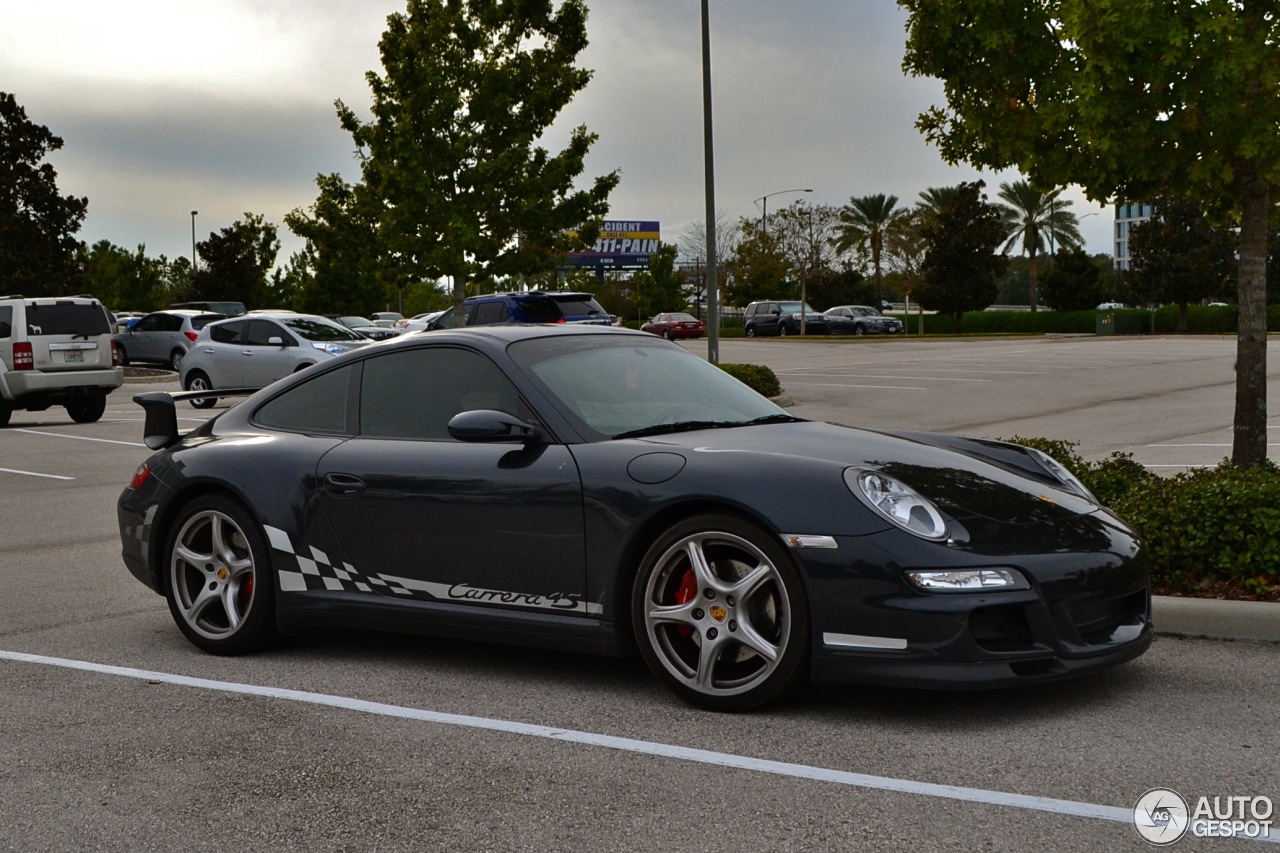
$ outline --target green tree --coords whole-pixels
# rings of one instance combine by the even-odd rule
[[[674,244],[663,243],[650,258],[649,268],[636,273],[632,279],[633,298],[636,310],[643,317],[650,317],[661,312],[683,311],[686,307],[686,281],[684,275],[675,269],[678,247]]]
[[[19,292],[29,296],[74,294],[83,291],[81,270],[76,260],[81,244],[74,235],[78,232],[87,210],[87,199],[59,195],[56,183],[56,172],[51,164],[43,161],[46,155],[61,148],[64,142],[46,127],[31,122],[12,94],[0,91],[0,279],[6,292]]]
[[[759,220],[743,218],[739,224],[740,237],[735,252],[723,264],[727,278],[724,293],[726,304],[745,306],[754,300],[784,297],[783,288],[789,274],[790,267],[781,247],[779,236],[774,232],[764,232]]]
[[[1176,303],[1179,309],[1177,332],[1187,332],[1187,307],[1189,303],[1213,297],[1233,283],[1235,244],[1234,235],[1228,230],[1212,226],[1197,205],[1185,199],[1166,196],[1153,198],[1154,213],[1150,219],[1134,227],[1129,235],[1131,264],[1128,283],[1130,295],[1138,301]]]
[[[363,183],[356,188],[374,215],[383,280],[398,284],[450,277],[458,322],[469,281],[546,271],[558,266],[567,251],[593,243],[619,173],[596,178],[590,191],[573,189],[595,137],[582,125],[571,131],[568,145],[556,155],[537,144],[559,113],[588,82],[592,73],[575,65],[578,54],[587,46],[584,0],[565,0],[556,9],[549,0],[409,0],[406,13],[391,15],[379,45],[384,74],[366,74],[372,93],[372,120],[365,122],[339,100],[338,116],[360,151]]]
[[[1042,281],[1043,290],[1046,300],[1054,309],[1062,311],[1075,311],[1092,309],[1107,299],[1108,295],[1101,271],[1093,258],[1078,246],[1060,248],[1055,252],[1053,265]]]
[[[200,298],[239,301],[250,309],[268,307],[268,274],[273,267],[280,247],[276,226],[257,214],[245,213],[245,219],[239,220],[196,244],[202,263],[195,274],[194,287]]]
[[[1004,247],[1005,252],[1019,244],[1029,259],[1029,291],[1028,300],[1031,312],[1038,309],[1038,253],[1045,249],[1045,241],[1068,248],[1082,244],[1077,217],[1068,209],[1073,202],[1060,200],[1061,188],[1056,188],[1046,193],[1034,188],[1025,179],[1010,183],[1001,183],[998,195],[1006,204],[1002,209],[1008,237]]]
[[[948,161],[999,169],[1015,166],[1040,186],[1082,185],[1093,200],[1148,199],[1161,194],[1185,196],[1219,219],[1239,223],[1238,329],[1233,462],[1250,468],[1267,462],[1266,345],[1266,237],[1280,175],[1280,87],[1277,83],[1275,44],[1280,41],[1280,19],[1273,0],[986,0],[980,3],[956,3],[951,0],[897,0],[909,12],[905,70],[943,80],[947,106],[934,107],[921,116],[917,125]]]
[[[373,214],[360,206],[355,187],[347,183],[337,174],[317,175],[318,197],[308,210],[296,209],[285,216],[285,224],[292,232],[307,241],[300,257],[292,263],[299,277],[297,305],[300,310],[321,314],[330,313],[365,316],[381,307],[390,297],[391,289],[380,280],[378,265],[378,237]]]
[[[993,302],[997,293],[997,280],[1007,267],[1008,260],[996,250],[1007,237],[1000,208],[986,201],[982,181],[960,184],[955,198],[946,203],[924,223],[922,231],[928,247],[922,267],[922,280],[916,290],[919,300],[930,309],[952,316],[953,332],[960,333],[964,311],[980,310]]]
[[[838,209],[830,205],[813,205],[799,199],[769,216],[769,237],[774,239],[786,263],[789,279],[793,284],[790,296],[808,302],[810,283],[836,270],[834,230],[838,221]]]
[[[132,253],[105,240],[101,240],[82,253],[79,263],[83,270],[85,287],[107,305],[118,310],[152,311],[167,304],[166,262],[164,258],[155,259],[145,256],[145,246],[140,246]]]
[[[841,254],[852,251],[871,261],[877,298],[883,298],[882,262],[888,233],[902,218],[903,211],[896,209],[898,198],[892,195],[878,194],[862,197],[852,197],[849,204],[839,210],[839,222],[834,226],[836,251]]]

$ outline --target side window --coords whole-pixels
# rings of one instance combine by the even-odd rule
[[[475,319],[478,303],[473,303],[464,304],[465,316],[464,326],[475,325]]]
[[[243,343],[244,322],[235,322],[210,326],[210,337],[214,342],[226,344],[239,344]]]
[[[279,338],[287,344],[292,340],[277,323],[267,320],[254,319],[248,322],[247,343],[252,346],[267,346],[270,338],[274,337]]]
[[[753,317],[756,313],[758,308],[758,304],[753,304],[748,307],[746,316]]]
[[[268,401],[255,412],[253,420],[263,426],[306,433],[349,434],[348,419],[352,381],[358,365],[350,365],[330,371],[294,387]]]
[[[157,330],[165,332],[176,332],[182,330],[183,318],[178,315],[165,314],[159,315],[158,319]]]
[[[148,315],[140,320],[132,327],[134,331],[141,332],[150,332],[159,330],[159,322],[162,315]]]
[[[475,311],[474,320],[469,320],[468,325],[484,325],[505,323],[508,318],[508,311],[505,302],[499,301],[479,303]]]
[[[402,349],[365,359],[360,402],[360,434],[366,437],[451,440],[446,425],[457,413],[478,409],[494,409],[520,415],[520,398],[515,387],[489,359],[473,351],[454,347],[428,347],[406,350]]]
[[[12,306],[0,306],[0,338],[8,338],[12,336]]]

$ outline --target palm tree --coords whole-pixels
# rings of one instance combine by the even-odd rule
[[[955,202],[960,196],[960,189],[957,185],[947,187],[930,187],[920,193],[920,199],[917,203],[916,209],[925,220],[934,217],[944,208]]]
[[[869,254],[872,262],[878,298],[883,298],[881,262],[887,233],[904,211],[894,209],[899,199],[892,195],[879,194],[850,199],[850,204],[840,209],[832,244],[839,254],[853,249],[864,255]]]
[[[1051,253],[1055,243],[1063,248],[1079,247],[1083,241],[1078,230],[1078,218],[1068,210],[1072,202],[1058,200],[1063,188],[1056,188],[1045,194],[1034,188],[1025,179],[1011,183],[1001,183],[998,195],[1008,204],[1000,206],[1009,236],[1003,248],[1005,253],[1019,243],[1029,258],[1029,304],[1032,311],[1037,311],[1037,255],[1044,247],[1047,236]]]

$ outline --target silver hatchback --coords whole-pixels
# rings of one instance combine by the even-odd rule
[[[189,391],[228,389],[260,389],[292,373],[372,342],[342,325],[317,315],[281,313],[236,317],[211,323],[202,330],[182,363],[180,373],[182,387]],[[208,408],[216,402],[216,397],[192,399],[195,408]]]
[[[197,339],[199,333],[208,323],[225,318],[224,314],[185,309],[170,309],[155,312],[145,315],[131,326],[113,337],[121,363],[125,365],[146,362],[162,364],[178,372],[185,354]]]

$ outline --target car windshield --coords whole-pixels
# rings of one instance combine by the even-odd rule
[[[572,336],[543,337],[514,343],[509,350],[515,363],[552,401],[555,406],[584,436],[596,440],[722,426],[738,426],[775,420],[796,420],[787,412],[716,367],[683,350],[656,339],[649,341],[610,335]]]
[[[336,341],[364,341],[368,339],[339,324],[322,318],[297,317],[279,317],[277,320],[306,340],[323,342]]]
[[[876,309],[864,306],[856,306],[852,309],[855,316],[862,316],[866,317],[877,316],[881,316],[881,313]]]
[[[780,302],[781,309],[783,313],[802,313],[817,313],[814,309],[807,304],[799,301]]]

